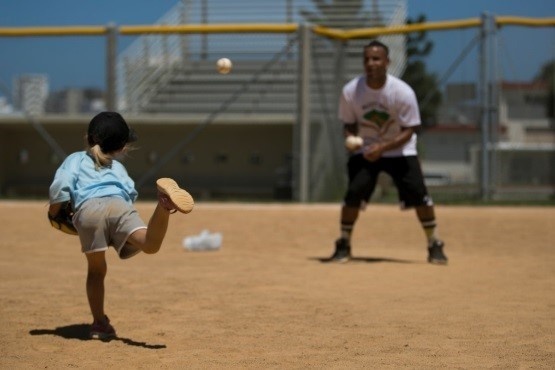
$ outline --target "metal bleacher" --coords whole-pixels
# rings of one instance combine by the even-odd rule
[[[296,34],[169,34],[165,35],[143,35],[133,42],[118,58],[118,106],[120,110],[135,113],[160,114],[206,114],[223,108],[227,114],[293,115],[297,110],[298,68],[299,45]],[[344,75],[337,77],[337,44],[329,40],[315,38],[312,42],[311,84],[312,110],[317,113],[322,111],[321,105],[335,106],[339,86],[344,80],[361,72],[360,50],[364,40],[354,40],[342,52],[346,55]],[[203,11],[210,11],[212,19],[226,19],[218,23],[265,22],[281,23],[307,21],[299,15],[315,5],[310,1],[304,0],[267,2],[226,3]],[[159,19],[158,24],[173,24],[200,23],[200,2],[190,0],[180,2],[165,15]],[[376,9],[378,4],[388,24],[403,23],[406,15],[405,1],[399,0],[383,0],[364,5],[362,9]],[[327,25],[342,28],[361,26],[351,22],[353,9],[361,4],[356,1],[346,0]],[[404,67],[404,52],[403,37],[393,36],[388,38],[392,54],[398,53],[392,73],[400,74]],[[222,75],[216,72],[215,63],[219,57],[229,57],[234,63],[232,74]],[[283,12],[287,7],[289,16],[281,19],[271,16]],[[204,24],[218,21],[203,19]]]
[[[342,85],[349,79],[362,72],[362,48],[369,40],[350,40],[346,42],[331,39],[309,32],[309,60],[306,65],[308,76],[301,74],[301,56],[305,50],[300,31],[289,33],[256,32],[240,33],[184,33],[146,34],[139,37],[118,57],[118,110],[155,122],[192,122],[197,124],[195,132],[213,123],[212,128],[220,129],[227,124],[246,125],[254,130],[262,124],[277,126],[292,133],[290,139],[284,140],[281,149],[265,154],[267,158],[281,151],[288,153],[287,166],[294,179],[286,181],[294,188],[299,180],[299,148],[290,149],[290,146],[300,146],[299,111],[307,112],[310,125],[309,143],[304,147],[310,147],[310,168],[307,172],[311,190],[311,199],[323,199],[333,196],[342,184],[336,173],[342,173],[343,155],[341,128],[337,121],[337,104]],[[169,25],[186,24],[250,23],[316,25],[342,29],[398,24],[403,24],[406,19],[406,0],[346,0],[333,4],[307,0],[279,0],[264,2],[256,0],[244,0],[240,2],[219,2],[184,0],[178,4],[156,23]],[[403,72],[405,64],[404,35],[390,35],[379,38],[389,44],[391,60],[390,72],[398,76]],[[227,56],[233,63],[232,73],[220,75],[216,70],[216,60]],[[309,110],[299,104],[299,92],[309,99]],[[182,145],[176,145],[165,158],[178,152]],[[213,6],[200,11],[203,4]],[[300,81],[307,82],[301,91]],[[221,130],[214,137],[225,135]]]
[[[288,62],[275,66],[267,72],[260,72],[264,67],[264,63],[250,61],[236,62],[232,74],[224,75],[216,73],[213,61],[206,61],[178,67],[173,69],[171,78],[164,85],[160,85],[154,95],[140,110],[146,113],[204,113],[220,109],[224,103],[229,102],[226,108],[227,113],[251,114],[256,113],[277,114],[293,110],[296,104],[296,62]]]

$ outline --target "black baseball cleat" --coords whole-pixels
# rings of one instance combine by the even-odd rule
[[[440,240],[436,240],[432,242],[428,248],[428,262],[433,264],[437,264],[446,265],[448,260],[446,256],[443,252],[444,243]]]
[[[329,261],[332,262],[336,262],[343,263],[348,261],[351,257],[351,248],[350,244],[347,239],[339,238],[335,243],[336,248],[334,254],[330,257]]]

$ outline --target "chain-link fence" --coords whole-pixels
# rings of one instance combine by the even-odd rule
[[[418,140],[425,176],[435,198],[445,201],[464,199],[552,200],[554,192],[553,70],[555,33],[555,19],[526,19],[488,15],[457,21],[407,24],[406,1],[343,2],[341,10],[315,6],[315,2],[278,1],[263,5],[255,1],[248,5],[213,8],[209,2],[184,0],[160,18],[156,25],[26,29],[0,29],[0,46],[5,50],[39,45],[35,57],[48,66],[50,51],[67,53],[67,75],[90,73],[83,68],[86,49],[94,49],[98,64],[103,66],[103,80],[88,88],[63,87],[49,93],[40,110],[29,111],[13,92],[24,88],[23,79],[15,75],[12,86],[2,81],[3,108],[0,100],[0,138],[2,157],[0,168],[0,196],[45,196],[53,172],[65,154],[83,148],[81,138],[92,115],[101,109],[119,109],[139,133],[139,148],[126,163],[142,194],[149,196],[155,176],[173,176],[200,198],[211,199],[334,201],[341,197],[345,183],[345,153],[337,110],[338,93],[345,82],[362,72],[362,46],[375,37],[391,46],[391,73],[407,80],[417,92],[424,122]],[[530,52],[545,53],[545,68],[535,71],[516,69]],[[215,61],[223,56],[233,60],[232,73],[224,75],[216,73]],[[394,198],[386,177],[382,180],[375,200]],[[39,92],[56,83],[43,74],[41,87],[30,90]],[[511,47],[516,41],[522,47],[515,53]]]

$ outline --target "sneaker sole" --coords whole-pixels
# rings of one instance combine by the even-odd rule
[[[159,178],[156,183],[158,190],[167,195],[181,213],[188,213],[192,211],[194,207],[194,201],[191,195],[185,190],[180,188],[174,180],[170,178]]]
[[[335,263],[341,264],[349,262],[350,258],[344,258],[342,259],[331,259],[330,262]]]
[[[106,340],[116,338],[116,334],[110,334],[94,332],[92,333],[90,333],[90,339],[102,340]]]
[[[345,263],[349,261],[350,261],[351,257],[344,257],[342,258],[331,258],[330,257],[329,262],[338,263]]]
[[[428,262],[431,264],[442,265],[447,265],[447,261],[445,260],[429,259],[428,258]]]

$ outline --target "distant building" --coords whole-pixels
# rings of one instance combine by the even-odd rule
[[[490,132],[492,147],[495,151],[493,182],[498,189],[532,185],[536,187],[530,193],[539,196],[553,196],[555,181],[553,167],[555,156],[555,132],[552,121],[548,116],[549,85],[539,82],[514,82],[502,81],[499,86],[498,118]],[[422,145],[423,164],[425,175],[441,176],[454,183],[478,183],[480,175],[479,171],[481,132],[481,106],[477,96],[477,86],[472,83],[459,83],[446,86],[444,94],[444,104],[441,109],[439,124],[426,129],[419,139]]]
[[[549,87],[547,83],[541,82],[502,82],[500,92],[499,121],[503,124],[507,126],[508,130],[509,141],[519,143],[555,143],[555,133],[549,119],[548,114],[547,104],[549,97]]]
[[[47,99],[46,108],[46,112],[51,113],[65,113],[69,114],[92,113],[103,110],[105,106],[103,96],[104,94],[102,90],[95,88],[68,88],[51,93]]]
[[[6,97],[0,97],[0,114],[9,114],[13,112],[13,108],[8,102]]]
[[[446,85],[443,95],[443,104],[440,109],[438,121],[441,123],[471,125],[476,124],[480,122],[480,111],[479,103],[477,99],[476,84],[471,82],[466,82],[462,83],[454,83]]]
[[[507,119],[514,120],[523,119],[527,120],[532,119],[547,119],[547,102],[549,91],[549,87],[547,83],[542,81],[528,82],[506,82],[501,83],[500,89],[501,93],[501,107],[503,112]]]
[[[499,86],[498,124],[507,128],[506,137],[498,137],[502,141],[529,143],[555,142],[555,134],[550,124],[547,109],[547,104],[549,93],[549,85],[543,82],[524,82],[502,81]],[[481,121],[481,103],[478,99],[476,83],[454,83],[446,86],[444,93],[444,103],[440,111],[440,124],[454,125],[467,125],[480,127]]]
[[[44,113],[49,90],[49,84],[47,75],[38,74],[20,75],[14,79],[13,98],[15,109],[26,113],[36,115]]]

